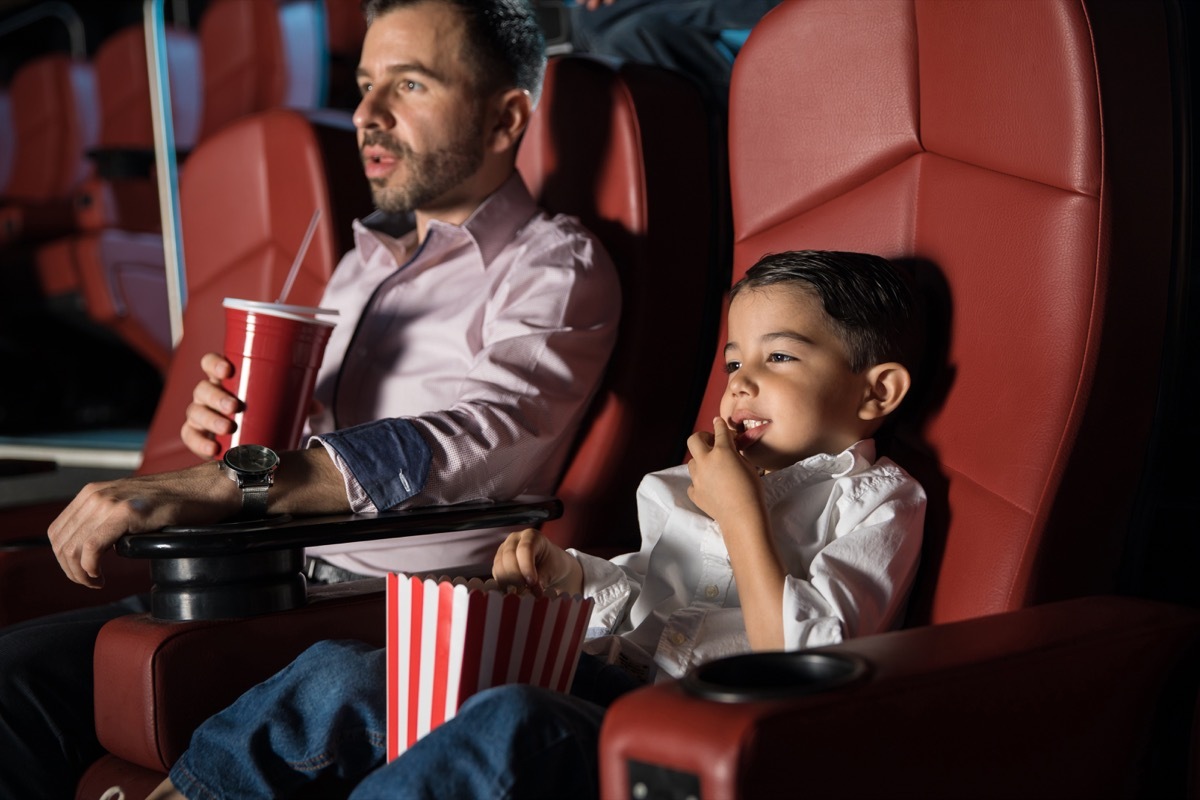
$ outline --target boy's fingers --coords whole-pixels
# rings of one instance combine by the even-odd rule
[[[713,447],[720,447],[733,449],[733,434],[722,418],[716,417],[713,421],[714,431],[713,435],[714,443]]]
[[[524,577],[526,584],[535,591],[540,589],[538,566],[538,533],[531,528],[521,532],[519,541],[516,549],[517,563],[520,574]]]
[[[705,431],[697,431],[690,436],[687,441],[687,445],[689,452],[694,459],[708,453],[712,448],[714,442],[713,435]]]

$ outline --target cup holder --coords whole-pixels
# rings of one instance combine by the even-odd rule
[[[690,670],[682,680],[683,687],[689,694],[720,702],[748,702],[777,699],[812,694],[843,686],[859,680],[869,672],[869,666],[865,659],[851,655],[805,652],[784,652],[780,651],[743,654],[714,660]]]

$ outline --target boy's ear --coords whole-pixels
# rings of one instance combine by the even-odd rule
[[[912,381],[909,371],[899,362],[885,362],[869,368],[865,373],[866,389],[858,414],[861,420],[881,420],[896,409],[909,391]]]
[[[513,88],[500,93],[493,101],[494,115],[491,119],[492,125],[487,144],[489,149],[497,153],[515,149],[530,120],[533,111],[531,96],[527,90]]]

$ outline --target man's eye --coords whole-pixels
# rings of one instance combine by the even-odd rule
[[[359,85],[360,94],[364,96],[373,89],[373,84],[368,83],[364,83]]]
[[[401,82],[401,86],[405,91],[410,92],[420,91],[424,88],[423,84],[412,80],[406,80]]]
[[[730,361],[725,363],[725,371],[727,374],[731,374],[739,369],[741,365],[741,361]]]
[[[794,357],[783,353],[771,353],[768,357],[768,362],[775,363],[782,363],[796,360]]]

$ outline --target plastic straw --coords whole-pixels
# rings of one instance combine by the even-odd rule
[[[276,303],[282,304],[289,293],[310,243],[321,214],[321,210],[318,206],[314,212],[298,252]]]

